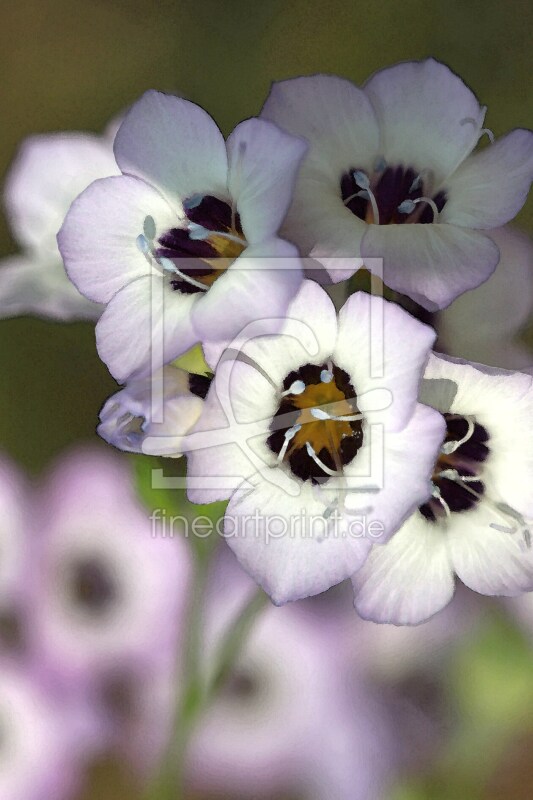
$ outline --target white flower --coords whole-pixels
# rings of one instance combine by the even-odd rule
[[[493,275],[481,286],[460,296],[447,308],[437,314],[434,322],[438,335],[439,349],[450,355],[493,366],[511,369],[523,369],[533,364],[533,353],[519,337],[531,319],[533,308],[533,243],[528,235],[510,227],[491,231],[491,237],[500,249],[500,261]]]
[[[510,221],[524,204],[533,176],[533,135],[527,130],[515,130],[482,151],[471,154],[483,133],[485,110],[464,83],[444,65],[430,59],[419,62],[405,62],[375,73],[361,89],[336,76],[314,75],[275,83],[261,115],[292,133],[308,138],[310,147],[299,174],[293,203],[285,227],[287,236],[326,266],[336,281],[363,264],[373,270],[372,259],[384,259],[384,282],[393,289],[407,295],[431,310],[444,307],[460,294],[484,282],[498,262],[498,249],[485,233]]]
[[[533,590],[533,559],[529,527],[533,512],[533,380],[529,375],[499,370],[441,356],[433,356],[428,364],[422,398],[440,410],[446,420],[447,432],[433,470],[433,487],[423,503],[387,545],[375,546],[363,568],[353,578],[356,609],[365,618],[398,624],[415,624],[425,620],[445,606],[453,597],[456,575],[470,588],[482,594],[511,596]]]
[[[149,454],[177,456],[181,455],[178,445],[173,444],[186,434],[199,419],[211,379],[207,375],[193,374],[170,365],[151,376],[129,380],[126,386],[107,400],[100,413],[100,422],[97,431],[102,438],[119,449],[131,452],[144,452]]]
[[[130,109],[115,139],[115,155],[123,175],[93,183],[73,204],[58,238],[69,276],[82,293],[93,300],[108,305],[97,327],[97,343],[100,355],[119,383],[136,374],[149,372],[154,338],[160,335],[163,364],[171,362],[197,342],[232,338],[249,322],[264,316],[281,316],[300,285],[302,275],[296,247],[275,237],[287,210],[298,167],[306,148],[304,141],[289,135],[267,121],[248,119],[237,126],[226,142],[215,122],[201,107],[179,98],[150,90]]]
[[[103,308],[82,296],[67,278],[55,239],[73,199],[96,179],[119,173],[113,154],[112,139],[117,126],[112,124],[103,136],[80,133],[55,133],[32,136],[24,141],[7,178],[4,193],[6,212],[14,237],[22,247],[22,254],[8,257],[0,261],[0,318],[27,314],[62,320],[84,319],[97,320]]]
[[[331,300],[317,284],[307,280],[291,305],[281,334],[254,338],[242,344],[237,360],[221,358],[199,423],[183,445],[188,455],[188,495],[196,503],[230,498],[225,525],[226,538],[245,569],[278,603],[318,593],[351,575],[365,561],[372,536],[386,541],[429,491],[431,471],[443,433],[443,421],[438,413],[417,403],[418,384],[434,339],[434,331],[414,319],[397,306],[362,293],[351,296],[337,318]]]

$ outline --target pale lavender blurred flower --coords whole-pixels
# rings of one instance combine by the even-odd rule
[[[438,313],[435,320],[435,326],[438,332],[439,348],[450,355],[493,366],[511,369],[529,368],[533,363],[533,352],[518,336],[530,321],[533,313],[533,243],[527,234],[509,227],[491,231],[491,237],[500,249],[500,261],[494,273],[483,285],[460,296],[446,309]]]
[[[514,596],[533,590],[533,555],[530,529],[533,516],[533,429],[531,425],[533,410],[533,381],[530,375],[505,371],[442,356],[432,356],[428,365],[422,395],[424,401],[439,409],[446,419],[447,433],[433,471],[433,486],[425,501],[387,545],[374,547],[362,569],[353,578],[356,610],[366,619],[397,624],[416,624],[430,617],[450,602],[455,589],[455,574],[470,588],[484,595]]]
[[[350,576],[362,565],[371,545],[369,534],[385,542],[430,490],[429,476],[445,429],[441,415],[417,403],[418,387],[435,335],[433,330],[408,315],[398,306],[360,292],[351,296],[337,317],[328,295],[315,283],[306,280],[289,308],[287,321],[279,335],[257,337],[243,344],[238,360],[227,360],[219,364],[201,419],[184,445],[188,458],[188,494],[194,503],[229,499],[225,531],[228,543],[245,569],[278,604],[318,593]],[[383,314],[384,350],[383,373],[377,377],[372,373],[371,322]],[[384,476],[371,475],[371,454],[378,447]],[[361,519],[366,519],[366,537],[360,533]],[[373,438],[386,430],[384,441]]]
[[[432,310],[446,306],[457,296],[487,279],[498,262],[498,249],[486,233],[510,221],[523,206],[533,177],[533,135],[527,130],[515,130],[479,152],[472,153],[483,133],[485,110],[467,87],[448,67],[431,59],[418,62],[405,62],[376,72],[361,89],[341,77],[325,75],[306,76],[274,84],[261,116],[275,122],[289,132],[309,139],[310,147],[299,174],[293,203],[283,230],[307,253],[323,262],[335,281],[348,276],[367,259],[384,258],[384,283]]]
[[[376,696],[357,680],[335,628],[331,629],[313,611],[313,607],[300,603],[283,608],[268,607],[256,621],[225,683],[199,723],[190,745],[187,760],[188,783],[191,789],[219,796],[268,798],[284,793],[320,800],[333,797],[339,800],[380,800],[395,768],[398,747],[388,723],[387,715]],[[209,584],[206,612],[204,660],[209,670],[213,668],[213,656],[230,620],[254,590],[253,584],[239,569],[228,551],[224,551]]]
[[[82,449],[62,458],[41,488],[36,509],[39,515],[39,530],[33,545],[32,600],[29,635],[33,656],[54,686],[68,699],[81,694],[101,724],[101,745],[116,745],[125,750],[138,770],[146,772],[152,767],[168,734],[163,722],[170,724],[172,697],[168,683],[177,668],[178,643],[183,631],[183,617],[188,595],[190,556],[180,528],[176,524],[173,538],[165,538],[135,498],[130,471],[122,458],[113,453]],[[145,740],[147,728],[151,735]]]
[[[149,368],[154,317],[163,335],[163,363],[169,363],[198,341],[232,338],[251,320],[282,315],[301,282],[301,271],[295,247],[275,237],[288,207],[296,174],[306,143],[281,131],[274,124],[250,118],[237,126],[226,142],[214,121],[202,108],[188,101],[150,90],[130,109],[115,139],[115,157],[124,175],[96,182],[75,201],[57,239],[70,277],[81,292],[94,301],[109,304],[96,329],[99,353],[118,382]]]
[[[71,203],[95,179],[119,173],[112,151],[112,141],[117,126],[112,123],[103,136],[75,132],[54,133],[31,136],[24,141],[7,177],[4,193],[6,212],[14,236],[22,248],[22,254],[8,257],[0,261],[0,317],[10,317],[26,314],[61,320],[87,319],[97,320],[103,308],[83,297],[67,278],[57,245],[56,237]]]
[[[50,694],[42,689],[33,677],[19,667],[15,669],[3,663],[0,669],[0,728],[1,732],[0,755],[0,796],[5,800],[59,800],[72,797],[80,782],[86,755],[87,739],[84,725],[71,709],[57,703]]]
[[[31,495],[28,484],[18,469],[5,457],[1,455],[0,460],[0,652],[2,657],[11,656],[19,657],[24,654],[23,626],[28,595],[28,558],[31,546],[29,531]]]

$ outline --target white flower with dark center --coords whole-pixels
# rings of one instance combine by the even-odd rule
[[[275,237],[288,208],[297,171],[306,148],[304,140],[286,134],[270,122],[250,118],[237,126],[226,142],[214,121],[201,107],[180,98],[149,91],[130,109],[115,139],[115,155],[123,176],[96,182],[75,201],[58,238],[69,276],[82,293],[94,301],[108,304],[96,330],[99,353],[116,379],[123,383],[131,374],[149,371],[153,337],[162,334],[162,363],[169,363],[197,342],[232,338],[251,320],[282,315],[301,283],[301,269],[294,246]]]
[[[191,500],[201,503],[230,498],[225,524],[227,540],[247,572],[279,603],[315,594],[344,579],[360,567],[368,552],[372,535],[385,542],[429,491],[431,470],[443,432],[443,420],[437,412],[417,403],[418,386],[435,333],[396,306],[362,293],[351,296],[337,318],[331,299],[317,284],[306,280],[289,310],[280,335],[260,336],[241,343],[238,358],[221,358],[199,423],[183,444],[188,456],[188,490]]]
[[[422,394],[423,399],[441,412],[446,423],[446,434],[433,468],[432,487],[425,500],[387,545],[374,547],[364,566],[353,578],[356,608],[363,618],[398,624],[415,624],[425,620],[445,606],[454,594],[455,574],[470,588],[482,594],[512,596],[533,590],[533,553],[531,547],[531,522],[533,515],[533,380],[529,375],[504,371],[434,355],[429,362]]]
[[[156,455],[181,456],[180,448],[173,443],[177,437],[183,437],[199,419],[212,376],[190,373],[170,365],[151,376],[129,380],[126,386],[107,400],[100,413],[100,423],[96,431],[107,442],[121,450],[132,452],[144,452]]]
[[[102,311],[102,307],[86,299],[68,280],[57,245],[56,237],[72,201],[95,179],[120,174],[113,155],[112,143],[116,125],[112,124],[103,136],[86,133],[71,132],[55,133],[32,136],[24,141],[8,175],[4,189],[4,201],[6,212],[14,237],[22,247],[22,254],[10,256],[0,261],[0,317],[10,317],[27,314],[62,320],[84,319],[97,320]]]
[[[367,260],[368,269],[373,269],[372,259],[383,259],[385,283],[393,289],[407,295],[431,310],[447,306],[454,298],[488,278],[498,262],[498,250],[486,232],[510,221],[524,204],[533,176],[533,136],[529,130],[515,130],[479,152],[472,152],[486,131],[483,127],[485,110],[464,83],[444,65],[430,59],[419,62],[405,62],[375,73],[361,89],[342,78],[321,74],[274,83],[261,115],[292,133],[306,137],[310,146],[297,180],[294,199],[285,227],[286,234],[305,251],[323,262],[335,281],[344,278]]]

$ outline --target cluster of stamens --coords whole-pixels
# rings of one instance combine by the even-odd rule
[[[432,497],[418,509],[428,521],[435,522],[449,518],[453,514],[465,512],[475,508],[481,502],[490,507],[495,519],[491,527],[503,532],[512,534],[521,533],[526,546],[530,546],[530,527],[528,521],[518,512],[506,503],[494,500],[487,496],[483,475],[484,463],[491,452],[488,445],[489,436],[485,428],[472,418],[456,414],[444,413],[447,430],[432,476]]]
[[[222,275],[247,246],[241,226],[239,214],[235,210],[234,206],[225,201],[210,195],[194,195],[185,201],[183,205],[187,221],[186,225],[168,230],[156,240],[156,227],[152,217],[146,217],[143,228],[143,233],[137,237],[137,245],[150,263],[155,264],[170,276],[170,282],[173,289],[189,294],[208,290],[218,277]]]
[[[363,417],[357,408],[355,391],[346,372],[330,362],[322,365],[308,364],[289,374],[285,379],[278,409],[270,425],[271,433],[267,441],[269,447],[277,456],[278,462],[287,464],[294,475],[304,481],[310,480],[314,483],[323,483],[330,477],[342,476],[344,466],[352,460],[363,443]]]
[[[363,169],[351,168],[342,175],[340,183],[341,195],[345,206],[356,216],[367,223],[381,225],[407,223],[429,223],[436,222],[447,200],[446,194],[442,189],[433,196],[426,190],[432,182],[431,176],[427,171],[416,172],[412,167],[388,166],[383,158],[376,163],[373,173],[369,176]]]

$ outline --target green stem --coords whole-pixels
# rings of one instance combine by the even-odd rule
[[[243,646],[257,616],[267,603],[267,596],[259,589],[229,626],[215,655],[215,669],[209,673],[211,677],[206,681],[201,662],[202,622],[205,600],[205,591],[209,572],[211,548],[197,553],[193,595],[190,606],[184,654],[183,674],[185,679],[184,690],[177,697],[172,738],[158,775],[145,796],[145,800],[183,800],[185,796],[184,779],[186,749],[195,723],[212,701],[227,678]]]

